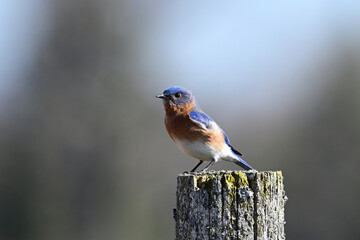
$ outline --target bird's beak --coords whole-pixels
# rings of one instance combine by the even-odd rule
[[[165,95],[164,94],[160,94],[155,96],[158,98],[164,99],[165,97]]]

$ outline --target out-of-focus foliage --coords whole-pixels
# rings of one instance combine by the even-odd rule
[[[164,129],[161,102],[153,97],[172,83],[171,79],[154,79],[144,76],[150,66],[155,66],[141,58],[143,46],[147,44],[147,36],[154,35],[157,26],[150,28],[154,7],[137,2],[89,1],[67,1],[50,3],[48,29],[37,52],[32,54],[31,68],[24,70],[22,85],[1,104],[0,133],[0,239],[15,239],[170,239],[174,237],[172,210],[175,206],[176,175],[180,172],[191,169],[196,162],[181,154],[171,142]],[[199,102],[228,133],[234,146],[244,153],[247,160],[259,170],[283,170],[288,198],[286,209],[286,232],[289,239],[358,239],[360,235],[358,218],[360,194],[358,190],[360,176],[357,172],[360,166],[360,44],[340,36],[332,50],[332,61],[314,63],[303,84],[315,89],[310,98],[308,94],[280,113],[271,110],[250,114],[238,106],[250,106],[250,103],[227,102],[228,108],[206,105],[206,100],[213,103],[215,95],[221,103],[221,88],[230,89],[221,82],[202,82]],[[233,165],[219,162],[214,169],[238,169]],[[269,100],[259,94],[257,104]],[[152,2],[159,5],[158,13],[166,2]],[[207,89],[207,83],[218,88]],[[284,97],[280,102],[293,101]],[[156,69],[165,72],[172,69]],[[223,97],[231,100],[231,94]],[[269,86],[268,91],[276,91]]]

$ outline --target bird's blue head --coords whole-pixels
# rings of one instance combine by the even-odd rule
[[[194,97],[190,90],[180,87],[170,87],[163,92],[163,94],[158,95],[155,97],[163,99],[164,101],[176,106],[183,106],[194,102]]]

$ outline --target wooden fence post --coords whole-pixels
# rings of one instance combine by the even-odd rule
[[[213,239],[279,240],[285,239],[284,224],[284,207],[286,199],[283,183],[283,177],[281,171],[266,171],[262,172],[252,171],[212,171],[208,172],[185,173],[178,176],[177,181],[177,204],[174,210],[174,216],[176,223],[176,240],[198,239],[200,240]]]

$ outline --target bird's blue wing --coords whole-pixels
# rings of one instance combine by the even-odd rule
[[[216,125],[213,119],[211,119],[208,115],[203,112],[195,111],[194,111],[189,114],[190,115],[190,119],[196,123],[201,127],[205,129],[210,130]],[[221,129],[223,133],[226,144],[229,146],[234,153],[240,156],[242,156],[242,154],[236,150],[231,146],[230,141],[228,137],[225,132]]]
[[[189,117],[190,115],[190,119],[196,123],[201,127],[205,129],[211,129],[214,125],[215,121],[208,116],[208,115],[203,112],[193,111],[194,112],[190,112]]]
[[[238,157],[243,155],[235,149],[234,149],[230,143],[230,141],[228,137],[224,131],[225,130],[221,130],[223,131],[223,133],[225,140],[226,144],[230,147],[232,152],[236,155],[238,155],[237,157],[239,161],[236,161],[235,163],[240,166],[244,169],[247,170],[251,170],[255,168],[251,167],[246,161],[245,162],[242,158]]]
[[[194,111],[189,114],[191,120],[196,123],[201,127],[205,129],[211,130],[214,126],[217,126],[213,119],[212,120],[209,116],[202,112]],[[231,148],[232,152],[236,155],[240,155],[237,157],[239,161],[234,162],[246,170],[250,170],[253,169],[252,167],[241,158],[239,156],[242,156],[242,154],[236,150],[231,146],[230,141],[228,137],[225,132],[221,129],[223,133],[226,144]]]
[[[239,161],[234,163],[240,166],[246,170],[250,170],[255,168],[252,167],[245,161],[241,158],[238,156],[242,156],[242,154],[240,152],[233,148],[228,137],[224,131],[225,130],[221,130],[223,131],[223,133],[225,140],[226,144],[231,148],[231,150],[234,154],[238,155],[237,157]]]
[[[226,143],[236,155],[242,156],[242,154],[240,152],[233,148],[231,144],[230,145],[230,140],[224,131],[225,130],[221,130],[223,131],[223,133],[225,140]]]
[[[224,130],[222,130],[225,140],[226,144],[229,145],[230,145],[230,140],[226,134]]]

